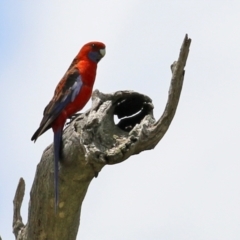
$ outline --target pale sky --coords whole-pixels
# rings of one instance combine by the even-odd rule
[[[105,42],[107,53],[99,64],[95,88],[104,93],[108,93],[120,90],[133,90],[147,95],[153,100],[155,117],[159,119],[164,109],[171,77],[170,64],[177,59],[184,35],[187,33],[192,40],[182,93],[176,115],[167,133],[154,150],[143,152],[118,165],[104,167],[98,178],[92,181],[82,207],[81,224],[77,240],[101,240],[240,240],[240,80],[239,76],[240,50],[240,1],[165,1],[157,0],[147,1],[139,0],[99,1],[95,0],[49,1],[23,1],[1,0],[0,5],[0,72],[1,116],[0,219],[0,234],[3,240],[13,240],[12,227],[13,199],[19,178],[23,177],[26,182],[26,190],[22,210],[23,222],[27,222],[29,195],[36,169],[43,151],[52,141],[52,131],[48,131],[34,144],[29,140],[40,122],[44,108],[51,98],[56,85],[83,44],[89,41],[96,40]],[[84,110],[90,107],[91,101]]]

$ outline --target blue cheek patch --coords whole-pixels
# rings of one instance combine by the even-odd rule
[[[90,60],[91,60],[97,63],[97,61],[98,63],[101,58],[100,54],[97,52],[92,52],[94,51],[90,52],[89,52],[88,56]]]

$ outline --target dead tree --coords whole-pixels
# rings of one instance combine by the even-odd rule
[[[42,240],[46,239],[50,240],[54,239],[63,240],[75,240],[77,235],[80,221],[81,206],[91,180],[96,177],[104,166],[119,163],[127,159],[134,154],[138,154],[143,151],[153,149],[165,134],[168,129],[175,114],[179,100],[184,77],[184,69],[188,55],[191,39],[186,35],[183,42],[178,60],[171,65],[172,75],[167,103],[164,111],[160,119],[156,121],[153,116],[153,104],[151,100],[148,96],[132,91],[119,91],[112,94],[104,94],[96,90],[92,96],[92,106],[90,110],[78,116],[65,128],[63,136],[62,157],[59,172],[59,191],[60,197],[57,214],[54,210],[53,165],[53,150],[52,145],[46,148],[38,165],[30,195],[28,219],[28,223],[24,225],[21,217],[20,210],[24,194],[25,184],[23,178],[20,179],[14,200],[13,231],[17,240]],[[114,124],[114,115],[116,115],[121,119],[118,124]]]

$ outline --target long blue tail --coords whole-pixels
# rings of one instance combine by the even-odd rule
[[[57,211],[57,209],[59,201],[59,192],[58,188],[59,186],[58,181],[58,177],[59,167],[58,163],[60,159],[60,155],[62,138],[62,129],[58,130],[59,131],[54,132],[54,183],[55,201],[55,214]]]

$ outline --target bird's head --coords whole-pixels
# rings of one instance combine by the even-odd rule
[[[95,42],[90,42],[84,45],[81,49],[78,55],[79,59],[83,59],[87,58],[96,63],[98,63],[104,56],[106,52],[105,48],[105,44],[98,42],[93,41]]]

